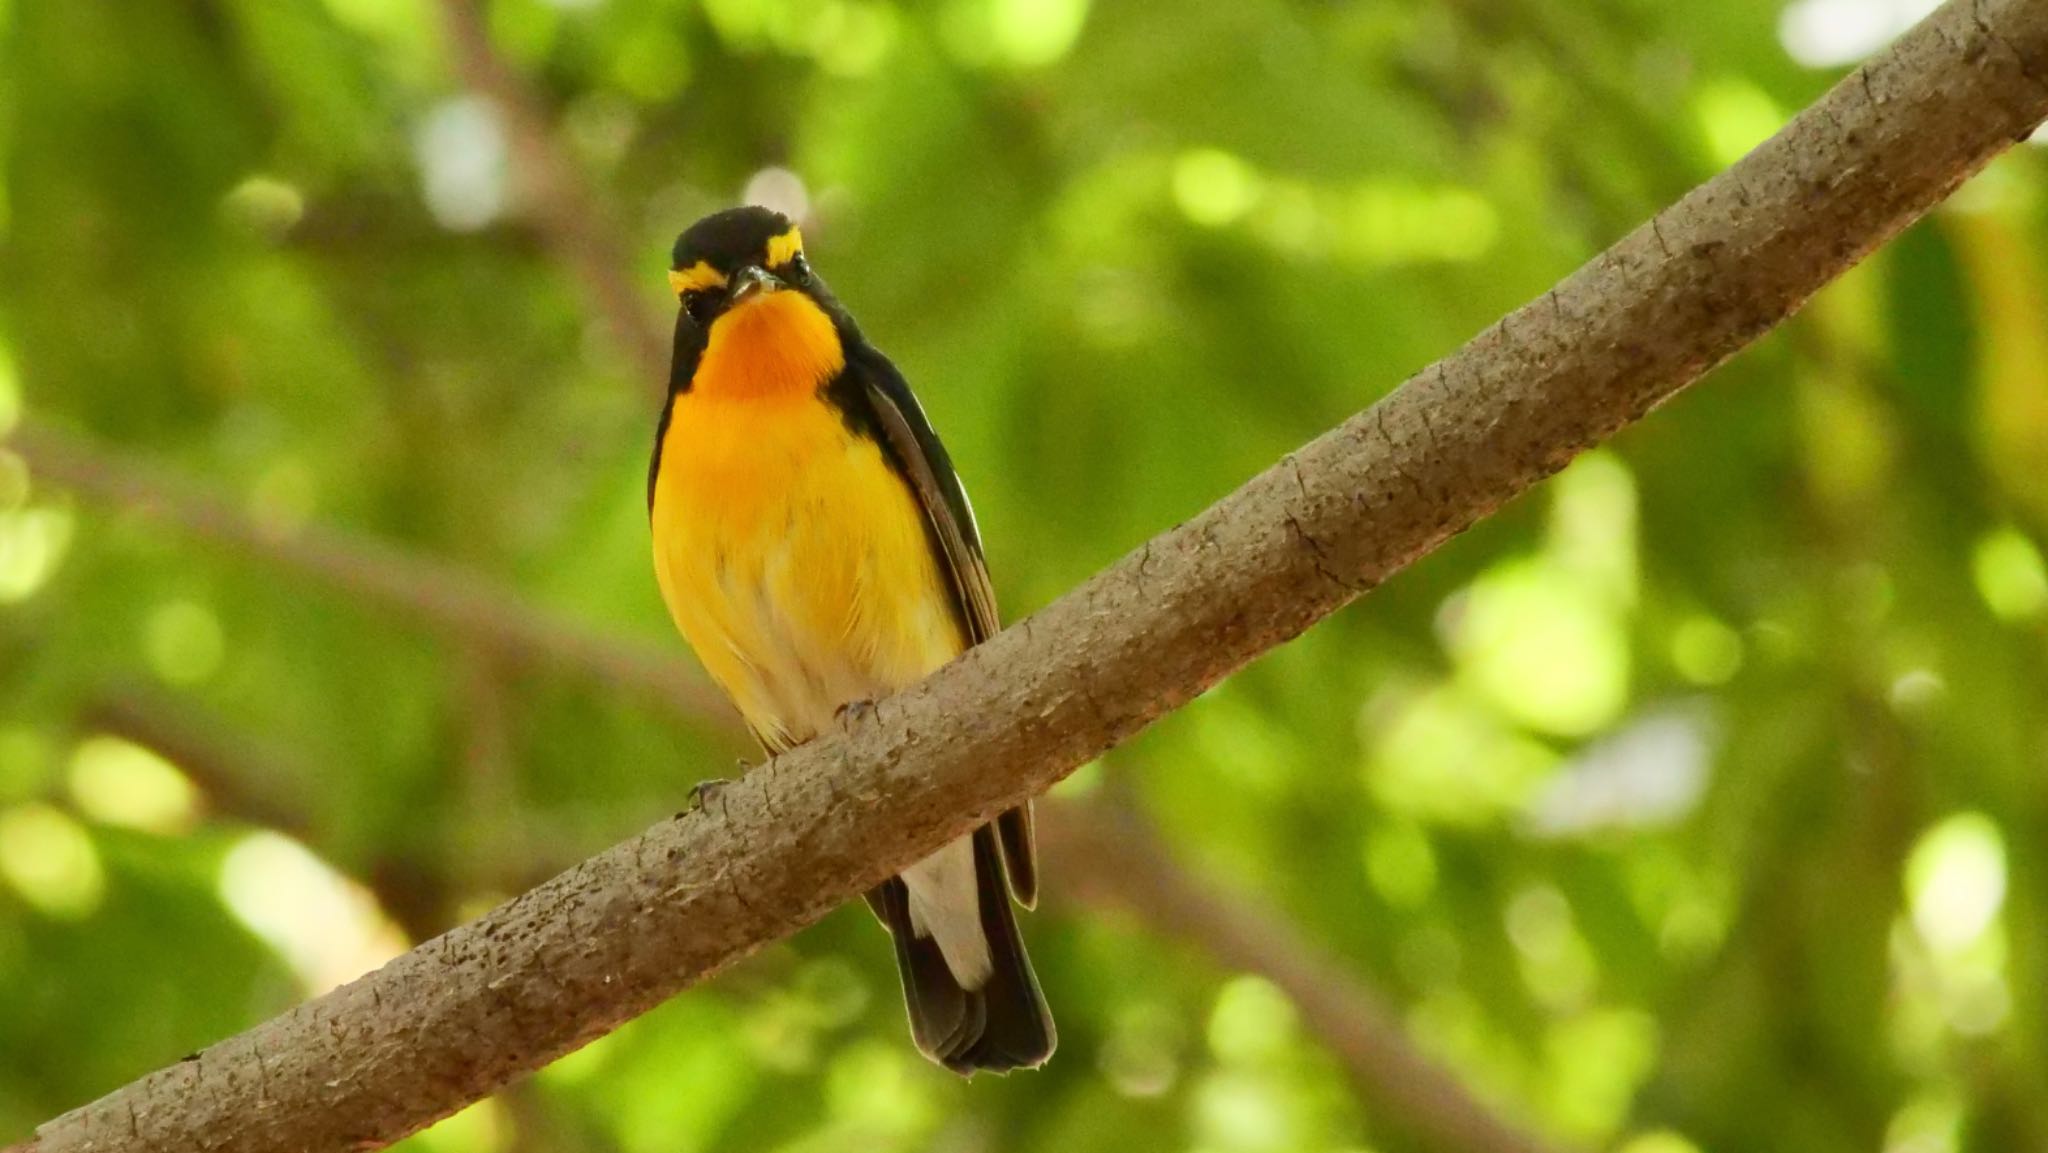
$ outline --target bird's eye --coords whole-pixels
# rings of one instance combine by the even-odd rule
[[[713,294],[705,290],[693,290],[684,293],[681,298],[682,306],[695,322],[701,324],[707,323],[714,304]]]

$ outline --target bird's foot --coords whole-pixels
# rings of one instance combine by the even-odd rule
[[[710,801],[731,782],[727,779],[707,778],[696,783],[690,790],[688,805],[684,811],[678,814],[678,818],[704,810]]]
[[[860,698],[843,703],[835,712],[834,721],[842,728],[846,728],[865,720],[876,712],[876,705],[873,699]]]

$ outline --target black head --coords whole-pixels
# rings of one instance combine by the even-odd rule
[[[826,304],[830,301],[808,267],[798,229],[785,215],[762,207],[748,206],[721,211],[699,220],[679,236],[673,248],[670,281],[689,319],[705,329],[725,310],[756,292],[794,288]]]
[[[702,261],[727,274],[748,263],[760,263],[772,239],[793,233],[795,225],[781,213],[759,206],[744,206],[715,213],[698,220],[679,236],[675,243],[672,256],[672,270],[684,270]]]

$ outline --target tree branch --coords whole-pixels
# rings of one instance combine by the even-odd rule
[[[607,685],[659,703],[682,716],[727,727],[735,721],[729,706],[671,649],[622,636],[607,636],[538,609],[517,594],[477,578],[458,567],[433,561],[366,537],[317,526],[275,532],[189,480],[150,464],[103,449],[48,425],[24,420],[5,444],[27,462],[32,476],[54,481],[86,497],[140,513],[179,530],[319,580],[448,635],[469,647],[499,654],[512,661],[537,658],[581,671]]]
[[[710,811],[667,821],[357,981],[44,1125],[37,1152],[345,1150],[379,1147],[554,1059],[828,910],[1047,785],[1414,560],[1677,391],[1796,309],[1812,292],[1917,217],[2048,113],[2048,5],[2035,0],[1953,0],[1747,156],[1555,288],[1209,509],[925,681],[723,789]]]
[[[1189,875],[1147,825],[1107,804],[1048,804],[1042,826],[1047,860],[1056,863],[1059,892],[1127,911],[1159,932],[1199,944],[1223,965],[1266,976],[1299,1006],[1305,1026],[1340,1058],[1361,1093],[1429,1148],[1466,1153],[1545,1153],[1546,1145],[1509,1127],[1469,1094],[1454,1076],[1410,1045],[1395,1008],[1281,918],[1205,879]]]
[[[173,524],[218,539],[252,543],[257,557],[360,594],[366,588],[351,575],[368,570],[386,574],[368,595],[377,603],[400,604],[445,633],[469,635],[468,616],[438,616],[447,603],[497,604],[532,627],[497,631],[492,642],[532,663],[559,659],[565,650],[593,655],[585,670],[632,669],[633,682],[603,674],[608,684],[639,683],[684,721],[704,722],[696,695],[670,691],[696,682],[700,675],[683,660],[639,651],[638,645],[553,620],[516,594],[462,570],[426,561],[340,530],[321,529],[318,549],[275,548],[276,539],[242,513],[185,480],[39,429],[15,447],[37,466],[59,458],[48,452],[52,438],[63,447],[64,470],[53,478],[121,478],[81,490],[124,506],[145,492],[141,506]],[[1414,1118],[1409,1126],[1419,1133],[1465,1132],[1486,1109],[1450,1080],[1442,1093],[1386,1097],[1403,1086],[1382,1071],[1420,1062],[1375,993],[1314,953],[1311,945],[1290,929],[1275,929],[1271,938],[1297,944],[1253,954],[1229,933],[1230,916],[1165,923],[1164,927],[1207,944],[1220,961],[1261,973],[1295,993],[1294,973],[1324,969],[1356,997],[1295,995],[1304,1003],[1324,1006],[1309,1017],[1310,1027],[1345,1064],[1361,1089],[1394,1111],[1431,1110],[1441,1098],[1455,1101],[1440,1119]],[[223,813],[305,839],[315,831],[311,815],[290,799],[262,787],[292,755],[280,747],[228,735],[225,726],[192,701],[137,683],[111,687],[85,701],[79,723],[157,750],[185,770]],[[376,862],[365,881],[416,941],[445,926],[446,883],[409,861]],[[1161,852],[1125,877],[1118,856],[1084,848],[1060,863],[1061,876],[1096,894],[1118,893],[1137,882],[1192,893],[1200,888],[1188,878],[1172,878],[1173,863]],[[522,873],[536,881],[568,860],[559,843],[528,836],[526,849],[548,846]],[[1445,1144],[1441,1148],[1503,1151],[1526,1148],[1526,1140],[1492,1120],[1493,1142]],[[1079,804],[1061,807],[1062,819],[1094,831],[1106,818]],[[568,644],[527,647],[535,635],[566,638]],[[744,739],[729,713],[709,717]],[[500,859],[489,846],[471,846],[494,862]],[[1049,859],[1069,857],[1066,849],[1053,847]],[[464,658],[473,664],[490,658],[473,652]]]

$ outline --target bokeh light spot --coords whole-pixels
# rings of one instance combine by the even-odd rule
[[[1517,893],[1505,911],[1506,932],[1519,953],[1523,978],[1538,999],[1557,1010],[1573,1009],[1583,1004],[1590,995],[1598,972],[1593,956],[1576,929],[1569,903],[1559,891],[1548,885],[1536,885]]]
[[[71,817],[45,803],[27,803],[0,811],[0,879],[4,879],[29,905],[54,918],[74,920],[88,916],[98,908],[104,896],[105,878],[100,856],[87,831]]]
[[[1274,795],[1287,787],[1301,752],[1289,741],[1289,735],[1243,693],[1226,684],[1207,694],[1186,712],[1198,745],[1213,756],[1219,774],[1246,794]]]
[[[739,198],[743,204],[765,207],[781,213],[801,225],[807,218],[810,208],[810,197],[804,181],[797,173],[782,167],[770,167],[759,170],[748,179]]]
[[[230,224],[265,240],[275,241],[285,236],[303,217],[305,210],[304,194],[295,186],[284,180],[264,175],[254,175],[245,179],[226,194],[222,202],[222,212]]]
[[[404,936],[385,917],[372,896],[357,883],[340,874],[296,841],[267,831],[244,836],[222,860],[218,891],[229,912],[287,961],[308,995],[318,995],[381,965],[405,950]]]
[[[994,0],[992,7],[992,30],[995,43],[1004,58],[1018,67],[1037,67],[1056,62],[1070,51],[1083,29],[1089,10],[1089,0]]]
[[[492,223],[507,210],[509,196],[508,147],[496,108],[481,97],[465,96],[444,101],[430,110],[414,132],[413,149],[422,182],[422,193],[430,212],[442,226],[454,231],[475,231]]]
[[[1906,671],[1894,680],[1888,692],[1888,699],[1894,710],[1904,715],[1924,714],[1939,705],[1947,693],[1947,682],[1932,669],[1919,668]]]
[[[831,1113],[838,1118],[884,1134],[907,1138],[926,1132],[938,1120],[938,1106],[930,1094],[931,1084],[912,1063],[918,1059],[907,1046],[876,1040],[854,1045],[834,1058],[828,1074],[826,1095]]]
[[[1285,1097],[1273,1080],[1245,1071],[1226,1071],[1204,1078],[1194,1099],[1195,1127],[1203,1139],[1200,1149],[1249,1153],[1271,1153],[1297,1148],[1299,1137]]]
[[[416,5],[410,0],[325,0],[326,6],[340,22],[366,32],[393,37],[400,37],[421,22]]]
[[[1255,205],[1259,196],[1259,175],[1240,158],[1217,149],[1200,149],[1183,154],[1173,165],[1172,192],[1177,205],[1190,221],[1210,227],[1220,227],[1239,219]]]
[[[1570,1134],[1589,1146],[1597,1146],[1628,1118],[1629,1109],[1641,1085],[1656,1067],[1659,1028],[1650,1014],[1630,1009],[1600,1009],[1571,1015],[1551,1026],[1546,1039],[1552,1112]]]
[[[1395,181],[1373,181],[1356,189],[1342,215],[1344,246],[1352,257],[1375,266],[1431,262],[1464,262],[1478,259],[1492,248],[1500,232],[1499,215],[1484,195],[1457,186],[1427,187]]]
[[[1833,68],[1857,62],[1881,48],[1937,7],[1940,0],[1795,0],[1784,9],[1779,22],[1779,39],[1785,50],[1795,61],[1809,68]]]
[[[1251,1063],[1269,1059],[1282,1051],[1293,1041],[1297,1017],[1292,1003],[1280,989],[1263,978],[1246,975],[1233,978],[1219,991],[1208,1025],[1208,1043],[1213,1053],[1225,1063]]]
[[[814,48],[820,67],[828,73],[848,77],[869,76],[887,59],[897,37],[897,12],[892,6],[850,3],[827,9],[834,18],[820,21],[814,27]]]
[[[204,681],[217,672],[223,660],[225,645],[223,631],[217,616],[210,608],[191,600],[176,600],[160,606],[148,617],[144,631],[144,647],[151,669],[168,684],[187,686]]]
[[[1546,956],[1555,954],[1571,932],[1569,906],[1564,897],[1553,887],[1540,885],[1527,889],[1516,895],[1506,910],[1505,922],[1508,935],[1513,944],[1527,956]]]
[[[1541,731],[1566,736],[1586,736],[1615,721],[1627,703],[1629,676],[1627,639],[1620,620],[1588,585],[1542,560],[1516,560],[1498,566],[1469,587],[1452,630],[1452,651],[1465,681],[1507,715]]]
[[[1893,1117],[1885,1132],[1884,1153],[1954,1153],[1959,1147],[1964,1116],[1960,1103],[1946,1094],[1921,1096],[1910,1102]]]
[[[117,738],[101,736],[81,741],[71,756],[67,778],[69,792],[82,813],[97,822],[162,834],[171,834],[187,830],[197,817],[198,795],[193,785],[176,767],[152,751]]]
[[[1695,810],[1706,790],[1717,727],[1701,702],[1661,705],[1586,746],[1547,781],[1525,811],[1528,830],[1542,837],[1568,837],[1608,829],[1642,829],[1666,826],[1682,821]]]
[[[1695,685],[1710,686],[1725,684],[1739,672],[1744,659],[1744,647],[1740,634],[1720,621],[1706,615],[1694,615],[1683,620],[1674,631],[1671,642],[1672,665],[1682,677]]]
[[[1490,711],[1454,685],[1417,693],[1389,690],[1371,700],[1360,716],[1360,738],[1371,748],[1368,781],[1376,796],[1391,809],[1419,819],[1469,824],[1522,806],[1534,786],[1557,765],[1557,755],[1540,743],[1509,729]]]
[[[1710,153],[1716,163],[1723,166],[1732,165],[1777,131],[1786,122],[1786,115],[1763,90],[1746,80],[1722,79],[1704,85],[1694,99],[1694,109]]]
[[[55,572],[72,539],[75,518],[68,510],[52,507],[31,507],[8,513],[0,513],[0,603],[13,603],[26,600],[40,590]]]
[[[857,970],[843,959],[835,957],[823,957],[807,961],[795,977],[794,988],[817,1024],[822,1027],[835,1028],[850,1025],[862,1015],[871,1000],[869,986]]]
[[[2034,543],[2014,528],[2004,527],[1986,535],[1976,545],[1973,556],[1973,575],[1980,595],[1993,614],[2005,621],[2022,621],[2038,617],[2048,605],[2048,569]]]
[[[948,48],[961,61],[977,65],[997,65],[1020,69],[1040,68],[1058,61],[1072,49],[1086,22],[1090,0],[952,0],[941,14],[941,29]]]
[[[1912,922],[1922,939],[1938,953],[1955,953],[1968,948],[1980,938],[1997,918],[2006,897],[2007,879],[2004,840],[1996,823],[1980,813],[1961,813],[1944,820],[1922,835],[1909,856],[1905,878]]]
[[[1633,605],[1637,592],[1637,500],[1634,476],[1625,462],[1609,451],[1595,450],[1582,455],[1552,481],[1545,553],[1563,569],[1594,587],[1618,605]]]
[[[1692,895],[1674,902],[1662,919],[1657,928],[1659,949],[1668,960],[1681,964],[1708,960],[1725,940],[1728,932],[1728,916],[1722,907],[1704,895]]]
[[[1141,1001],[1123,1004],[1100,1052],[1099,1065],[1112,1087],[1122,1096],[1138,1099],[1158,1098],[1171,1090],[1179,1078],[1182,1030],[1175,1012],[1165,1005]]]

